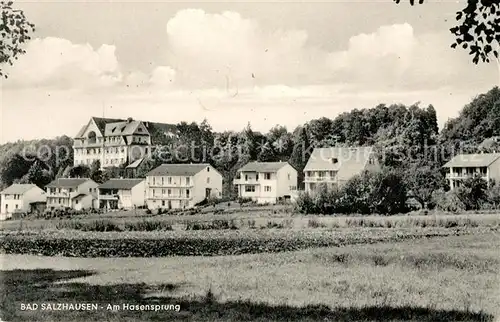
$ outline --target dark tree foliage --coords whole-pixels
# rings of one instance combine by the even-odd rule
[[[500,47],[500,0],[468,0],[466,7],[456,13],[457,25],[450,29],[451,33],[456,37],[455,42],[450,46],[453,48],[460,46],[464,49],[469,51],[469,55],[472,56],[472,61],[476,64],[481,61],[488,63],[493,58],[498,59]],[[409,0],[411,5],[414,5],[415,0]],[[401,0],[393,0],[400,4]],[[419,0],[420,4],[424,3],[424,0]]]
[[[29,22],[22,10],[14,9],[12,1],[5,2],[0,0],[0,4],[2,16],[0,22],[0,32],[1,36],[0,47],[0,65],[5,64],[13,65],[14,61],[18,59],[20,55],[24,54],[26,52],[23,48],[24,44],[31,39],[29,34],[35,31],[35,27],[33,23]],[[3,68],[0,68],[0,75],[6,78],[8,77]]]

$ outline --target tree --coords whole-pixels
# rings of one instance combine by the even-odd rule
[[[70,178],[89,178],[90,176],[90,169],[88,166],[84,165],[78,165],[71,168],[68,173]]]
[[[31,39],[30,34],[35,31],[35,25],[28,21],[23,11],[12,7],[13,3],[12,1],[7,2],[3,1],[0,1],[0,6],[2,9],[2,19],[0,22],[0,32],[2,36],[2,40],[0,43],[0,64],[6,64],[13,65],[15,60],[19,59],[19,56],[25,53],[23,46],[27,41]],[[8,75],[3,68],[0,68],[0,76],[7,78]]]
[[[91,179],[97,183],[103,183],[103,173],[101,169],[101,167],[100,160],[96,160],[92,162],[90,169],[90,179]]]
[[[480,175],[476,175],[472,177],[462,181],[462,185],[456,189],[456,194],[458,198],[462,201],[465,206],[465,210],[475,210],[480,209],[483,203],[487,201],[487,194],[488,184]]]
[[[277,157],[275,152],[272,146],[268,141],[261,146],[260,151],[257,157],[257,160],[261,162],[273,162],[277,161]]]
[[[456,49],[459,45],[464,49],[469,51],[469,55],[472,56],[472,61],[476,64],[481,61],[488,63],[493,59],[496,60],[500,71],[500,63],[499,59],[500,47],[500,2],[497,0],[468,0],[466,7],[456,13],[457,25],[450,29],[451,33],[455,36],[455,40],[451,47]],[[411,5],[414,5],[415,0],[409,0]],[[393,0],[399,4],[401,0]],[[424,0],[419,0],[420,4],[424,3]]]
[[[445,187],[445,183],[444,176],[440,173],[439,169],[428,166],[420,166],[419,164],[415,164],[407,168],[407,170],[404,177],[406,186],[410,197],[414,198],[418,202],[419,202],[422,208],[426,209],[433,199],[432,200],[433,192]]]

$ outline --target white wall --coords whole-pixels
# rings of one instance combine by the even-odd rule
[[[207,166],[206,168],[199,172],[194,176],[194,181],[193,194],[192,201],[193,205],[204,200],[206,192],[206,188],[211,188],[211,197],[216,198],[220,198],[222,195],[222,176],[215,168],[211,166]],[[209,181],[206,180],[209,179]]]
[[[489,175],[490,179],[493,179],[497,182],[495,183],[500,183],[500,158],[490,165],[489,170]]]
[[[145,201],[146,187],[145,182],[144,180],[132,188],[131,193],[132,194],[131,199],[131,203],[132,207],[136,207],[143,206],[145,205]]]
[[[290,165],[288,164],[278,170],[277,174],[278,182],[278,188],[277,186],[278,193],[277,197],[282,197],[286,195],[290,196],[292,192],[291,187],[295,187],[297,190],[298,180],[298,174],[296,170]]]

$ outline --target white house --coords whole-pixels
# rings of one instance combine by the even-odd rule
[[[76,210],[81,210],[85,209],[96,208],[97,194],[97,190],[98,184],[89,178],[60,178],[53,181],[46,186],[47,196],[47,209],[66,208],[72,208]]]
[[[98,186],[99,196],[98,195],[99,203],[99,208],[114,209],[132,209],[146,205],[145,204],[145,179],[110,179],[110,180]]]
[[[494,180],[500,184],[500,153],[485,153],[483,154],[461,154],[454,157],[442,167],[449,169],[446,177],[449,182],[450,188],[452,191],[455,187],[459,187],[462,181],[477,174],[479,175],[489,184],[490,180]]]
[[[297,185],[298,177],[296,169],[291,166],[288,162],[250,162],[238,170],[233,183],[237,186],[238,196],[244,198],[250,198],[259,203],[275,203],[281,199],[287,200],[292,198],[297,189]]]
[[[365,170],[377,170],[380,166],[374,151],[373,147],[332,147],[330,148],[318,148],[314,149],[304,169],[304,174],[305,192],[313,193],[320,184],[325,184],[330,188],[336,188],[341,186],[354,176],[360,174]]]
[[[13,184],[1,192],[0,193],[1,204],[0,207],[1,220],[11,217],[13,213],[17,212],[24,213],[28,213],[32,211],[31,205],[35,203],[44,202],[46,199],[46,193],[40,188],[33,184]]]
[[[222,195],[222,176],[215,168],[208,164],[164,164],[149,172],[146,176],[146,203],[149,209],[155,209],[159,208],[170,209],[181,209],[194,207],[198,203],[208,198],[220,198]]]

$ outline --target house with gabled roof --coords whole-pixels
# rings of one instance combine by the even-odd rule
[[[222,195],[222,182],[223,178],[220,172],[209,164],[163,164],[152,170],[146,174],[146,203],[149,209],[181,209],[192,208],[197,204],[207,199],[220,198]]]
[[[480,153],[478,154],[462,154],[456,155],[442,167],[448,169],[446,177],[452,190],[460,186],[462,181],[475,175],[479,175],[489,184],[492,179],[500,183],[500,153]]]
[[[111,179],[98,186],[98,190],[99,208],[112,209],[127,209],[127,210],[145,206],[145,179]]]
[[[237,189],[238,196],[241,198],[249,198],[258,203],[275,203],[281,200],[290,200],[297,190],[298,178],[297,170],[287,162],[250,162],[237,170],[236,177],[233,182]]]
[[[175,125],[135,120],[131,118],[125,119],[116,119],[92,117],[80,130],[74,138],[74,165],[91,165],[94,161],[99,160],[102,168],[111,167],[118,167],[124,164],[129,164],[150,154],[155,145],[159,133],[165,136],[169,136],[174,135],[176,130]]]
[[[378,170],[380,166],[373,147],[331,147],[329,148],[315,148],[312,153],[304,169],[304,175],[305,191],[310,193],[315,191],[320,184],[325,184],[330,188],[336,188],[340,187],[353,177],[360,174],[366,170]]]
[[[77,210],[97,208],[97,190],[98,184],[89,178],[60,178],[54,180],[46,186],[47,204],[47,208],[52,210],[57,209],[71,208]]]
[[[0,192],[0,216],[1,220],[11,217],[13,213],[19,212],[20,213],[30,213],[33,209],[33,205],[37,203],[42,203],[46,201],[45,191],[34,184],[13,184]]]

